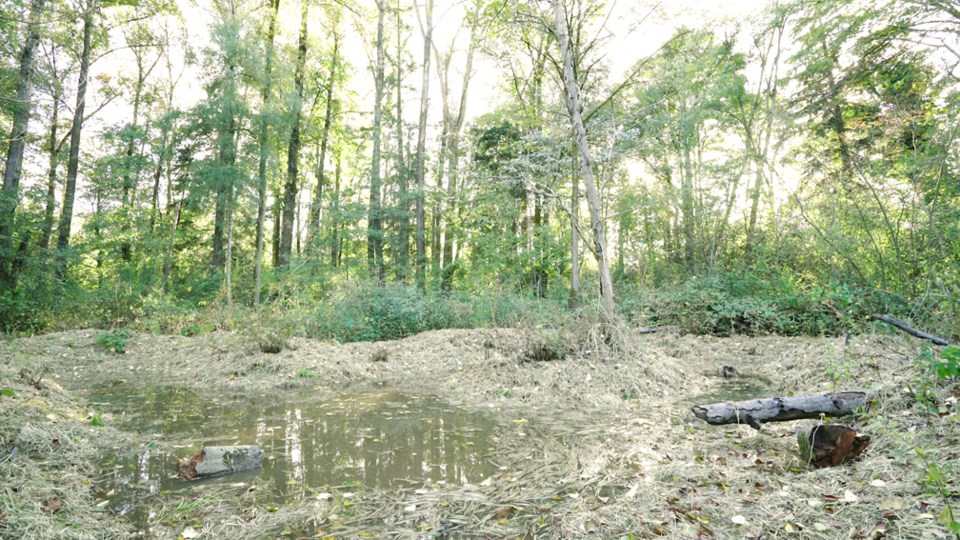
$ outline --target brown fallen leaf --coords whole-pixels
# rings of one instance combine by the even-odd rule
[[[519,509],[517,507],[510,505],[501,508],[494,513],[494,518],[498,519],[507,519]]]
[[[43,503],[44,510],[50,513],[56,513],[61,509],[62,503],[59,497],[52,497]]]

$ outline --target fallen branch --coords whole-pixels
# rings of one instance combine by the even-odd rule
[[[937,345],[946,346],[952,345],[951,341],[923,332],[912,327],[903,321],[886,315],[878,314],[873,315],[873,319],[889,324],[917,338],[928,340]]]
[[[697,417],[713,425],[736,424],[746,424],[759,430],[762,423],[807,419],[817,419],[824,415],[834,417],[849,415],[866,404],[866,393],[859,391],[849,391],[836,393],[759,399],[736,402],[729,402],[695,406],[691,409]]]

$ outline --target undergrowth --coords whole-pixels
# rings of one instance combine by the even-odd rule
[[[325,291],[298,289],[272,295],[259,310],[239,303],[226,307],[221,299],[187,303],[169,295],[145,294],[120,286],[98,292],[66,289],[58,302],[45,308],[28,297],[0,295],[0,314],[16,312],[22,317],[0,318],[1,331],[29,333],[89,327],[108,329],[127,328],[155,333],[197,336],[216,330],[246,330],[254,336],[264,351],[277,352],[285,348],[290,337],[299,336],[346,342],[393,340],[430,330],[453,328],[530,327],[563,327],[581,315],[568,310],[563,293],[537,299],[511,290],[461,291],[447,294],[423,293],[412,286],[399,284],[378,285],[363,281],[344,283]],[[951,323],[936,320],[934,307],[913,306],[900,296],[841,284],[807,285],[799,279],[748,273],[718,273],[652,288],[626,283],[617,283],[617,305],[624,321],[643,326],[674,326],[684,333],[724,336],[733,335],[835,336],[868,330],[872,313],[885,313],[915,321],[934,331],[952,332]]]

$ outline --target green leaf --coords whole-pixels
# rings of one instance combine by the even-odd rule
[[[15,393],[12,389],[0,388],[0,395],[10,396],[11,397],[15,395]]]

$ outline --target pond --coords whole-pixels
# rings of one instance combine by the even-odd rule
[[[121,383],[94,388],[88,395],[95,409],[113,414],[118,428],[139,432],[157,442],[132,450],[121,449],[104,457],[100,489],[110,509],[145,527],[151,498],[193,496],[212,486],[234,486],[255,480],[260,489],[269,491],[268,500],[279,505],[338,487],[343,489],[415,487],[430,482],[478,484],[497,470],[488,457],[498,438],[499,426],[490,416],[461,409],[429,396],[419,396],[387,391],[319,398],[308,394],[261,395],[237,397],[210,397],[176,386],[134,387]],[[258,444],[265,452],[261,470],[187,483],[176,478],[176,461],[194,454],[204,445]]]

